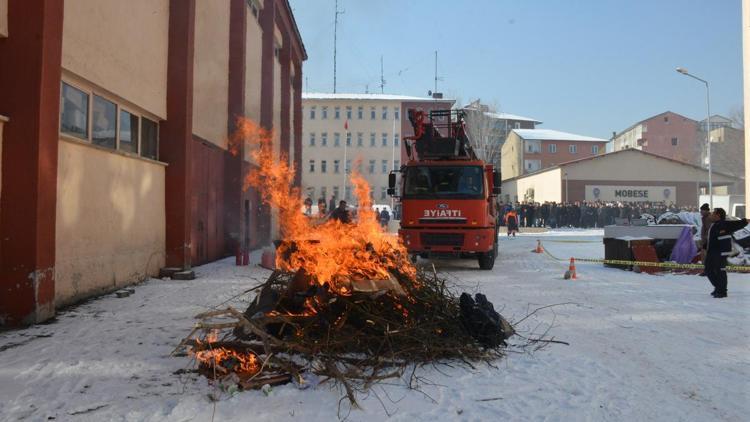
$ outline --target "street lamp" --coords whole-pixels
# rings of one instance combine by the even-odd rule
[[[711,163],[711,152],[710,129],[711,131],[710,120],[711,115],[710,112],[710,102],[709,83],[705,80],[689,73],[688,70],[682,67],[677,67],[676,70],[679,73],[697,80],[705,84],[706,90],[707,115],[706,134],[707,157],[708,167],[708,179],[709,201],[709,206],[713,208],[712,161]]]

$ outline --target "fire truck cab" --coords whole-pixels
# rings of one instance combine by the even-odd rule
[[[389,195],[395,196],[400,200],[402,211],[399,235],[414,260],[418,256],[425,258],[472,258],[478,260],[480,268],[488,270],[493,268],[498,252],[498,226],[495,199],[500,192],[500,174],[489,164],[478,158],[471,146],[466,132],[463,112],[459,110],[434,110],[427,114],[420,110],[409,109],[408,115],[414,129],[414,136],[404,138],[408,161],[389,175]],[[398,195],[396,194],[397,172],[401,175]]]

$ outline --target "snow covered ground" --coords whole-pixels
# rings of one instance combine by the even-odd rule
[[[545,255],[530,253],[539,237],[554,256],[602,257],[601,231],[555,231],[501,240],[501,252],[493,272],[479,271],[475,261],[437,261],[438,270],[455,280],[456,289],[484,292],[503,315],[515,322],[540,306],[559,304],[539,311],[516,327],[525,335],[545,333],[571,345],[552,344],[531,354],[515,348],[496,367],[423,369],[419,372],[426,381],[421,394],[396,385],[378,386],[369,397],[360,397],[363,409],[348,412],[348,420],[459,420],[464,421],[509,420],[589,421],[620,420],[743,421],[750,412],[750,275],[731,274],[728,299],[711,299],[708,279],[696,276],[650,276],[589,264],[578,264],[579,281],[562,280],[567,263],[555,262]],[[198,279],[189,282],[153,280],[136,287],[133,295],[122,299],[109,295],[61,313],[55,322],[0,334],[0,420],[182,421],[233,420],[274,421],[293,420],[324,421],[337,420],[337,406],[342,393],[325,385],[312,390],[298,390],[292,385],[276,387],[267,395],[259,391],[242,392],[214,403],[207,398],[213,390],[204,379],[174,372],[189,365],[189,359],[168,357],[178,341],[190,331],[194,314],[218,305],[267,277],[268,271],[255,267],[234,267],[232,258],[197,268]]]

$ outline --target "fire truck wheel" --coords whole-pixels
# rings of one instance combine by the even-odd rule
[[[487,252],[478,254],[478,261],[479,265],[482,270],[491,270],[494,266],[496,255],[497,246],[496,244],[492,251]]]

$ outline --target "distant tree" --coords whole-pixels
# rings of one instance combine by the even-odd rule
[[[485,161],[496,165],[500,165],[500,159],[501,149],[507,134],[507,128],[504,127],[505,122],[491,116],[497,108],[481,104],[478,99],[464,108],[466,115],[466,125],[468,134],[472,147],[479,158]]]
[[[734,106],[730,111],[729,117],[732,121],[735,127],[739,129],[744,129],[744,105]]]

